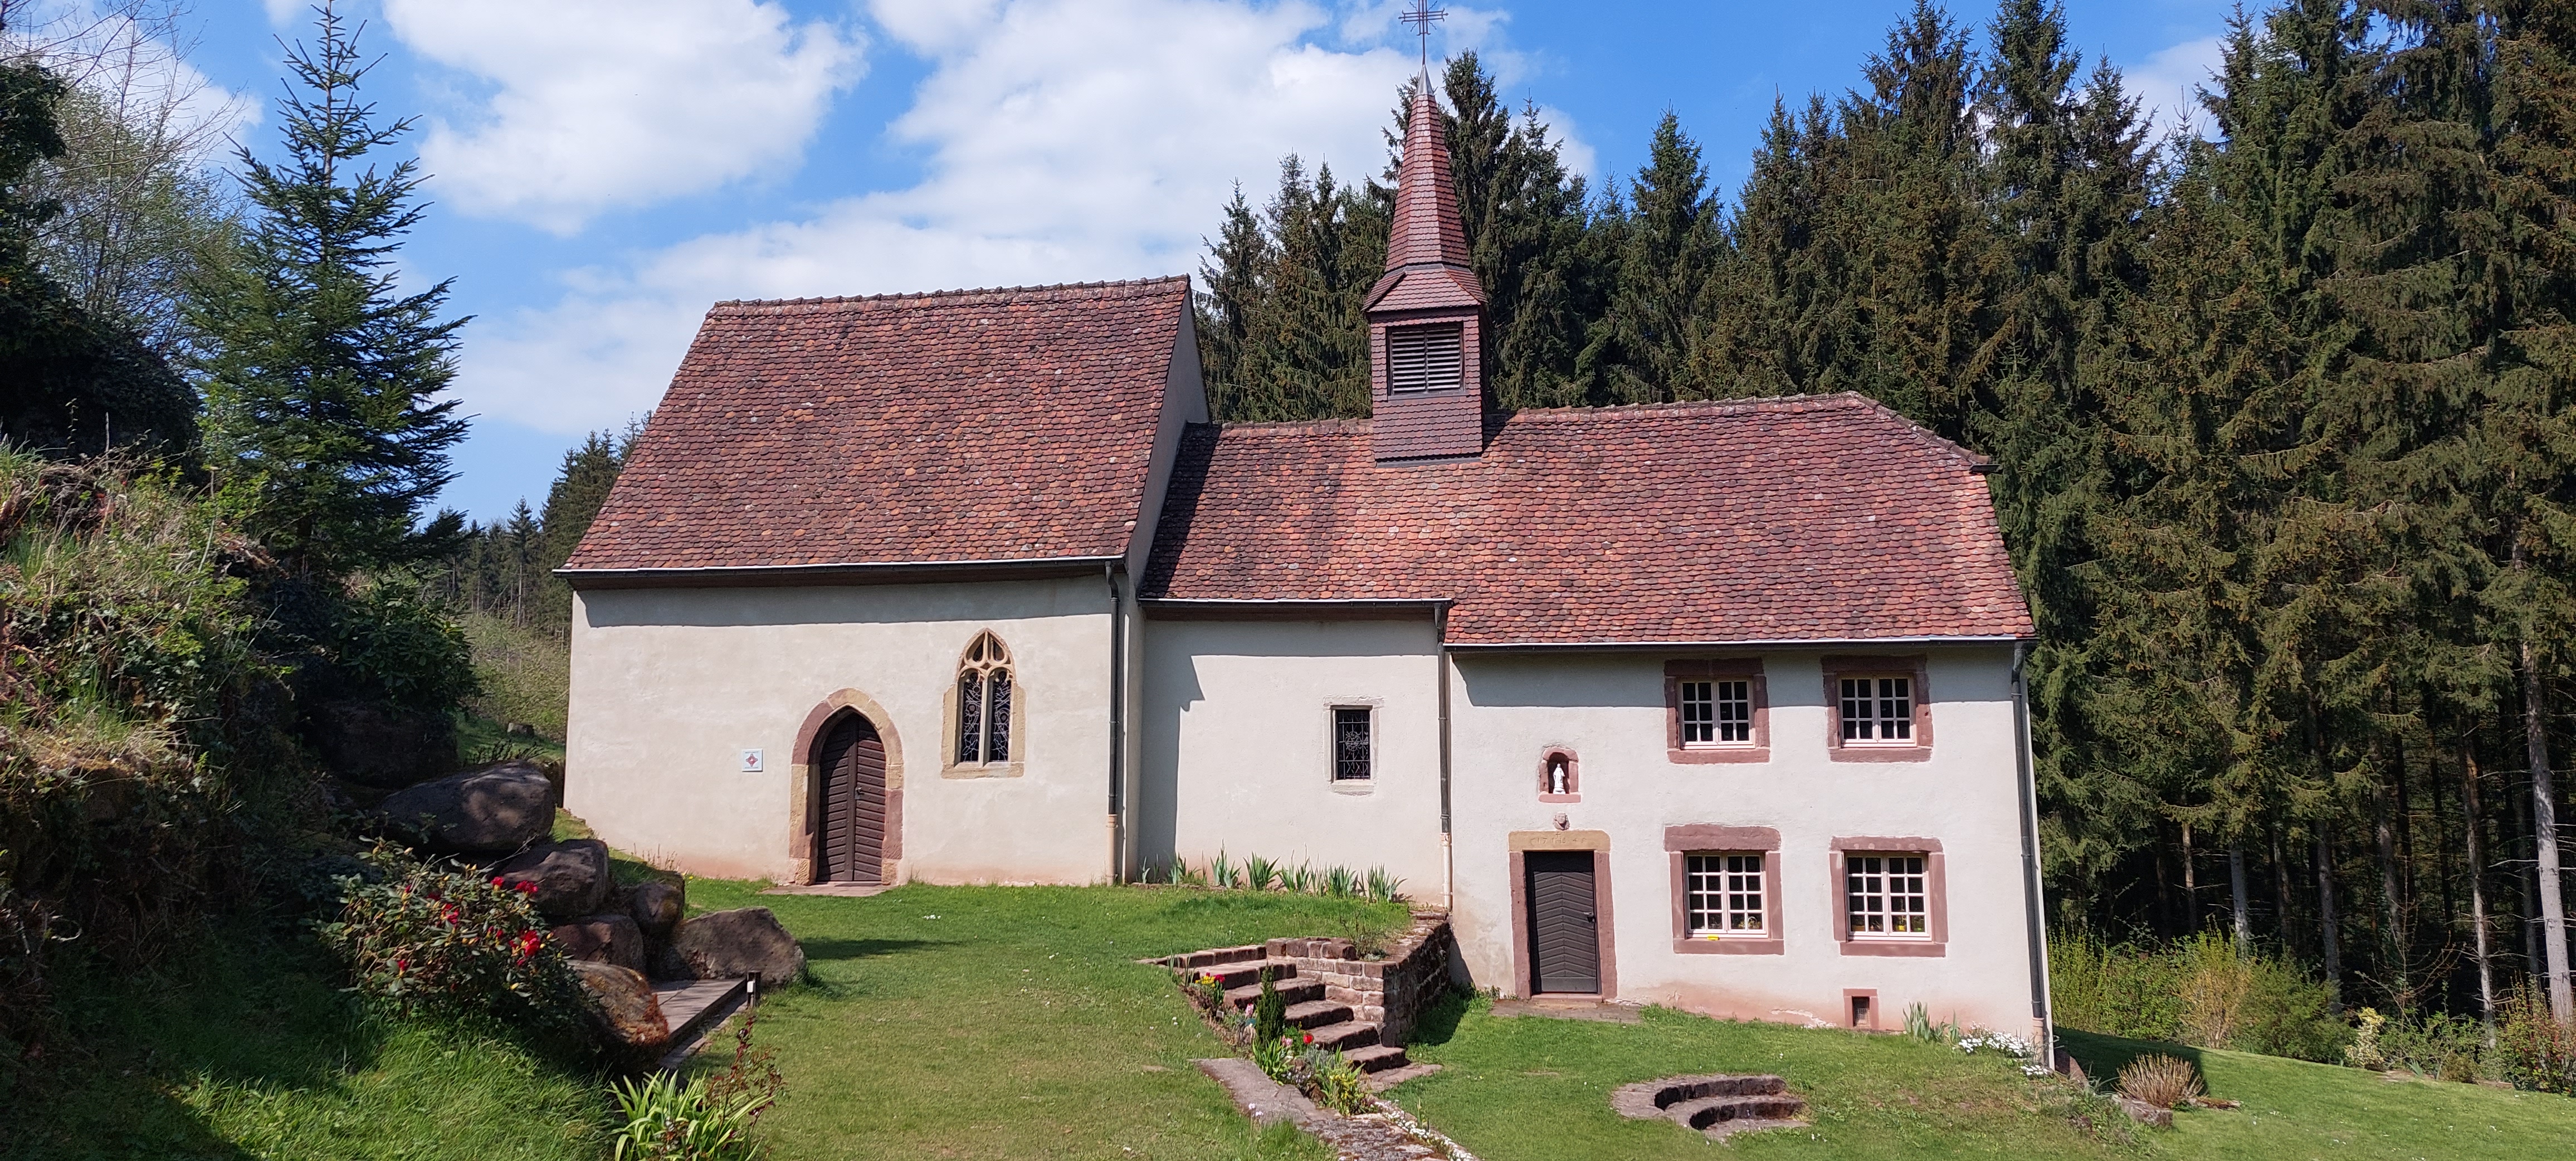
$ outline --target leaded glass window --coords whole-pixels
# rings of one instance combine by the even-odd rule
[[[961,659],[955,707],[956,762],[961,765],[1009,762],[1013,754],[1010,736],[1014,706],[1014,689],[1007,651],[995,636],[988,633],[977,636]]]
[[[1334,707],[1334,753],[1332,777],[1335,781],[1371,779],[1373,773],[1372,760],[1372,710],[1368,707]]]

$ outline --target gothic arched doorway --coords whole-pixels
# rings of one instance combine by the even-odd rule
[[[883,876],[883,852],[888,810],[886,747],[874,725],[862,714],[847,710],[826,725],[817,738],[810,768],[815,772],[817,803],[814,818],[813,878],[819,882],[881,883]]]

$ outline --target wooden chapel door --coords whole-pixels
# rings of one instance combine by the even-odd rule
[[[1527,915],[1532,993],[1598,993],[1600,989],[1600,952],[1593,851],[1533,851],[1525,853]]]
[[[883,743],[872,724],[862,715],[848,713],[829,728],[818,748],[816,767],[821,773],[820,808],[816,836],[816,878],[822,882],[881,883],[883,838],[886,821],[886,763]]]

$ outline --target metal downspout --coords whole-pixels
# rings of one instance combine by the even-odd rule
[[[2029,942],[2030,976],[2034,1016],[2041,1024],[2042,1063],[2054,1068],[2056,1061],[2052,997],[2050,993],[2048,952],[2043,915],[2041,865],[2038,834],[2034,768],[2025,666],[2028,656],[2028,643],[2016,642],[2011,668],[2017,769],[2025,886],[2026,935]]]
[[[1443,879],[1442,892],[1442,911],[1449,914],[1454,908],[1454,852],[1452,836],[1451,782],[1452,778],[1451,695],[1450,657],[1446,641],[1446,624],[1448,608],[1445,604],[1436,608],[1434,613],[1437,660],[1439,735],[1439,828]]]
[[[1109,846],[1108,861],[1108,882],[1115,884],[1124,881],[1123,849],[1122,844],[1125,806],[1123,788],[1124,729],[1126,670],[1124,616],[1117,575],[1112,565],[1104,564],[1104,576],[1111,604],[1111,684],[1109,704],[1109,772],[1107,826]]]

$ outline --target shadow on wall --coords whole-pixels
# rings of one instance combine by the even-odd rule
[[[1669,658],[1660,652],[1620,654],[1504,656],[1459,655],[1455,665],[1470,705],[1481,708],[1634,708],[1660,712],[1665,706],[1663,666]],[[1781,680],[1780,667],[1772,666],[1767,687],[1770,707],[1822,707],[1824,700],[1821,683]],[[1676,650],[1675,656],[1690,654],[1689,650]]]
[[[691,589],[614,589],[585,591],[580,612],[585,627],[733,627],[993,621],[1066,616],[1108,616],[1106,591],[1097,575],[1059,580],[820,587],[742,587]]]

